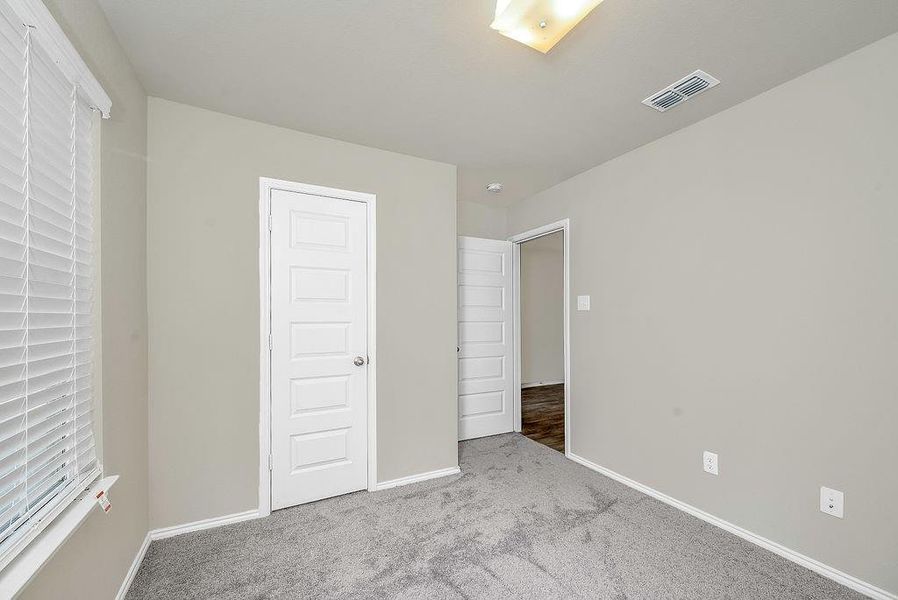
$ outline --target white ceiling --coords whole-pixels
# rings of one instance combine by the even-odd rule
[[[898,0],[606,0],[546,56],[491,31],[494,0],[100,0],[148,94],[315,134],[459,165],[459,199],[504,206],[593,166],[731,106],[898,30]],[[722,85],[662,115],[640,104],[644,97],[699,68],[722,80]],[[506,184],[502,195],[487,194],[483,187],[492,180]]]

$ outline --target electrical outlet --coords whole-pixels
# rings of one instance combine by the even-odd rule
[[[821,487],[820,492],[820,510],[825,513],[839,518],[843,518],[844,504],[844,494],[840,491],[825,487]]]
[[[704,451],[703,456],[703,468],[705,472],[715,475],[718,475],[718,454],[707,451]]]

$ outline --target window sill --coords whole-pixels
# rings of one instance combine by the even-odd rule
[[[96,496],[101,490],[108,491],[117,480],[118,475],[111,475],[97,480],[49,524],[17,555],[15,559],[0,572],[0,598],[15,598],[74,532],[81,526],[97,503]]]

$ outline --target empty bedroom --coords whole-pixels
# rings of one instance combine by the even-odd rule
[[[0,0],[0,600],[497,600],[523,598],[571,600],[898,600],[898,406],[898,0]]]

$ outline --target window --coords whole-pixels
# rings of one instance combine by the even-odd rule
[[[93,161],[92,157],[94,112],[78,69],[87,72],[81,61],[65,60],[65,54],[74,52],[55,23],[39,1],[0,0],[0,569],[7,564],[34,536],[101,473],[94,441],[93,347],[94,341]]]

